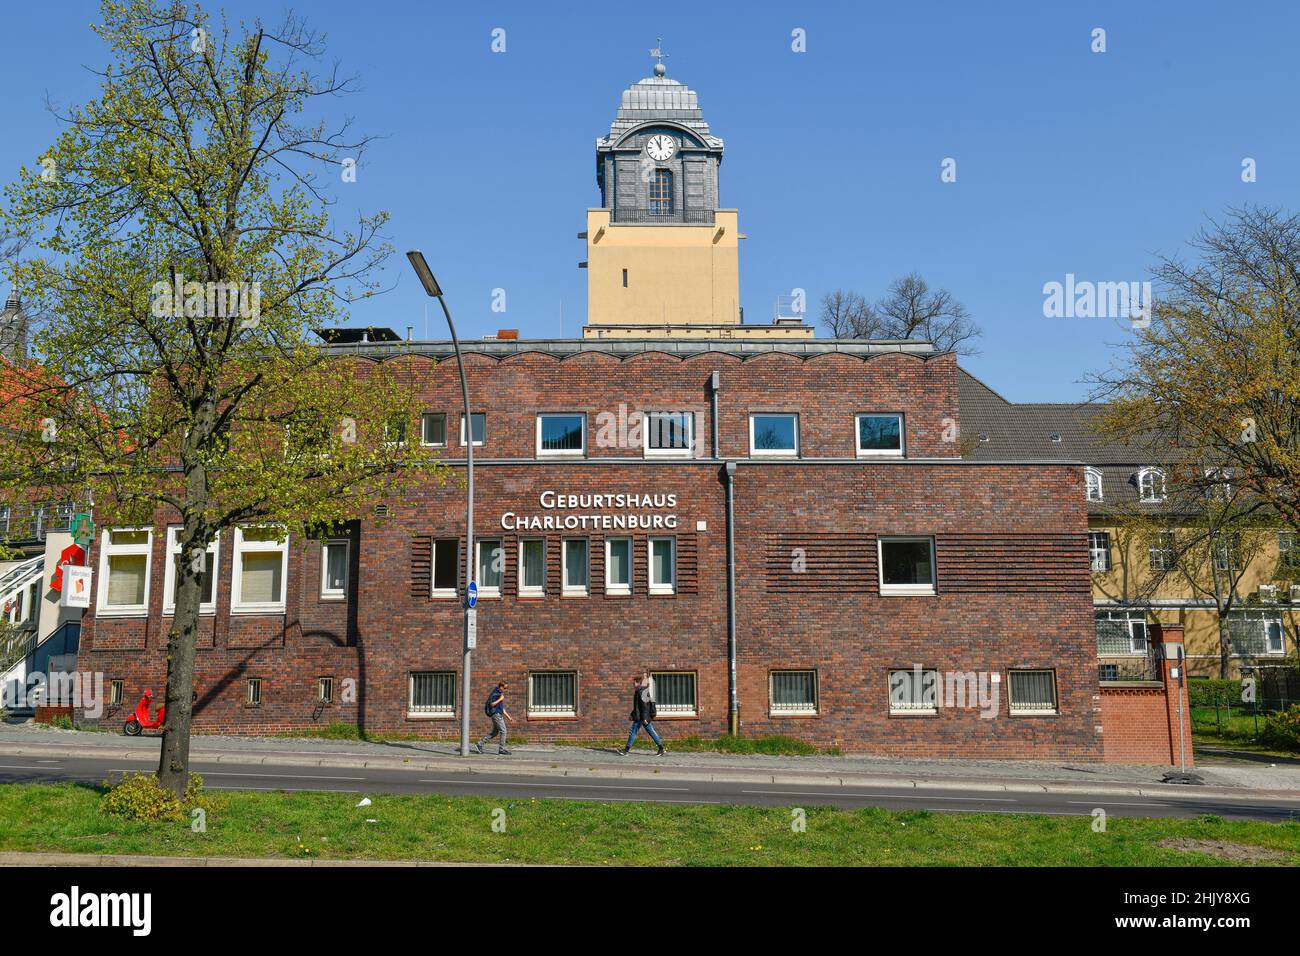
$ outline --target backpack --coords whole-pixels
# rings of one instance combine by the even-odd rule
[[[495,687],[486,700],[484,706],[484,712],[486,716],[493,717],[495,710],[493,702],[499,692]]]

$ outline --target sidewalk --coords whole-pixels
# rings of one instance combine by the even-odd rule
[[[546,745],[520,745],[509,758],[487,753],[460,758],[456,743],[444,741],[365,742],[312,739],[201,735],[193,738],[190,751],[195,763],[269,764],[283,766],[366,767],[535,776],[612,777],[815,784],[837,786],[885,786],[936,789],[1027,790],[1061,792],[1104,792],[1138,794],[1227,792],[1244,799],[1300,797],[1300,766],[1202,766],[1196,769],[1205,786],[1167,785],[1160,781],[1173,767],[1048,761],[936,760],[862,756],[785,757],[712,753],[673,753],[661,758],[642,750],[621,758],[614,750]],[[0,754],[28,756],[107,757],[141,760],[158,755],[159,738],[19,725],[0,725]]]

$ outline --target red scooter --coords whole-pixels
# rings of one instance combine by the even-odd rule
[[[124,724],[124,730],[127,735],[138,736],[145,729],[151,730],[159,728],[163,724],[165,715],[165,706],[160,706],[155,720],[150,718],[150,712],[153,696],[151,690],[146,689],[133,714]]]

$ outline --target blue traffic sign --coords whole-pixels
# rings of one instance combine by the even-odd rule
[[[472,581],[468,583],[466,606],[473,609],[476,605],[478,594],[478,588],[476,582]]]

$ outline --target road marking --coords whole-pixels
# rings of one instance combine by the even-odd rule
[[[45,770],[50,768],[43,766],[13,765],[0,765],[0,770]]]
[[[548,788],[614,790],[632,790],[648,792],[678,792],[689,793],[691,788],[676,787],[627,786],[621,785],[593,785],[525,782],[503,782],[491,781],[427,779],[421,779],[417,782],[428,783],[474,786],[544,787]]]
[[[1043,815],[1073,816],[1087,817],[1091,814],[1082,813],[1027,809],[1021,810],[999,809],[991,809],[983,812],[991,813]],[[961,808],[953,808],[933,807],[928,809],[934,812],[972,812]]]
[[[360,776],[341,776],[307,775],[293,774],[291,779],[302,780],[362,781],[368,778]],[[285,774],[247,773],[211,771],[204,771],[206,776],[215,777],[255,777],[264,778],[268,777],[283,778]]]
[[[229,790],[284,791],[301,792],[336,793],[360,793],[360,790],[346,789],[337,790],[318,788],[305,788],[288,786],[274,787],[229,786],[215,785],[208,789]]]
[[[47,759],[45,760],[38,760],[38,763],[47,764],[55,764],[61,762],[60,760]]]
[[[1100,799],[1096,801],[1066,801],[1067,804],[1076,805],[1095,806],[1118,806],[1141,807],[1166,806],[1172,806],[1172,805],[1157,801],[1153,801],[1144,803],[1126,802],[1118,802]]]
[[[856,799],[872,798],[877,799],[902,799],[942,801],[961,801],[1017,803],[1018,801],[1012,798],[961,797],[888,794],[805,791],[745,790],[741,789],[741,793],[750,794],[805,796],[817,796],[841,798],[850,797]]]

